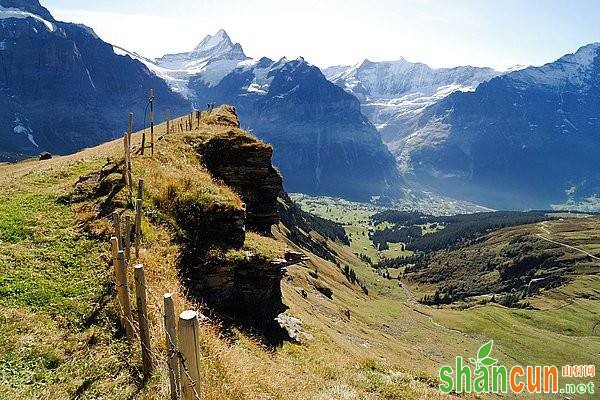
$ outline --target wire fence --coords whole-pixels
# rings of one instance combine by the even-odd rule
[[[128,132],[123,136],[124,144],[123,179],[127,189],[128,203],[132,205],[135,213],[133,224],[129,215],[125,216],[116,211],[112,214],[113,234],[110,239],[120,322],[126,332],[129,345],[133,346],[136,341],[140,343],[144,380],[149,379],[157,365],[162,361],[166,361],[169,373],[170,399],[200,400],[200,365],[202,358],[200,353],[198,312],[191,310],[182,310],[177,320],[171,293],[163,293],[162,298],[146,285],[144,264],[132,264],[139,259],[142,234],[144,179],[138,179],[136,198],[133,198],[132,151],[132,140],[133,114],[129,113]],[[200,125],[201,111],[193,111],[178,120],[178,125],[172,121],[168,109],[165,134],[194,130],[194,121],[198,130]],[[166,352],[158,352],[153,349],[152,341],[158,339],[151,337],[150,327],[151,323],[148,313],[148,305],[159,311],[163,321],[161,328],[166,346]],[[154,92],[151,91],[146,109],[151,109],[150,142],[151,156],[154,156],[155,141],[154,132]],[[135,153],[143,156],[145,147],[145,114],[144,127],[140,149]],[[128,277],[133,266],[134,285],[130,283]],[[131,286],[135,291],[135,303],[130,296]],[[132,312],[135,307],[135,318]],[[180,120],[185,120],[185,126]]]

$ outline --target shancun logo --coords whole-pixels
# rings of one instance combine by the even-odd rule
[[[559,389],[559,369],[556,365],[544,366],[529,366],[525,367],[517,365],[509,369],[505,366],[498,363],[498,360],[490,356],[493,346],[493,339],[479,347],[476,358],[469,358],[467,363],[461,356],[457,356],[454,366],[447,365],[440,367],[439,376],[442,382],[438,388],[444,393],[456,392],[461,393],[507,393],[509,390],[514,393],[571,393],[575,394],[594,393],[594,382],[576,384],[568,383]],[[595,365],[585,365],[583,366],[563,366],[562,375],[572,377],[573,373],[565,375],[565,371],[573,371],[574,367],[586,373],[577,376],[595,377]]]

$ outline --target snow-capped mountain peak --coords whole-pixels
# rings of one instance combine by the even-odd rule
[[[348,67],[336,66],[325,69],[324,73],[328,79],[356,97],[360,100],[363,112],[381,133],[384,140],[393,151],[397,146],[412,129],[422,112],[429,106],[456,91],[473,91],[479,83],[486,81],[500,73],[492,69],[467,66],[451,68],[432,68],[423,63],[411,62],[401,57],[396,60],[378,62],[367,59]]]
[[[375,62],[366,59],[354,66],[343,69],[339,67],[326,68],[325,73],[328,79],[361,98],[362,96],[373,99],[388,99],[413,93],[420,93],[426,95],[433,95],[440,87],[449,85],[470,88],[499,74],[490,68],[479,68],[467,66],[452,68],[432,68],[422,63],[413,63],[401,57],[398,60]]]
[[[156,63],[161,67],[175,70],[192,71],[197,71],[205,67],[208,63],[223,60],[238,62],[248,59],[239,43],[233,43],[227,33],[222,28],[214,35],[207,35],[192,51],[188,52],[173,54],[168,54],[160,58],[156,59]]]
[[[200,76],[210,86],[214,86],[224,77],[240,65],[249,60],[239,43],[233,43],[228,34],[222,29],[213,35],[207,35],[192,51],[174,54],[168,54],[155,60],[155,64],[166,74],[170,76],[170,82],[177,82],[176,90],[187,96],[188,94],[184,87],[191,76]]]
[[[517,83],[517,87],[523,88],[529,85],[541,85],[545,87],[554,89],[563,87],[567,83],[578,85],[582,85],[586,79],[590,78],[590,73],[596,59],[600,54],[600,43],[591,43],[580,48],[574,53],[565,55],[556,61],[537,67],[529,67],[507,74],[507,77]]]
[[[240,43],[233,43],[225,30],[221,29],[214,35],[207,35],[194,49],[191,53],[192,54],[197,57],[204,58],[218,58],[241,59],[246,58]]]

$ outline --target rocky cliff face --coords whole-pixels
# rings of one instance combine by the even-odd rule
[[[183,112],[190,106],[181,96],[173,92],[163,80],[154,75],[140,62],[115,54],[112,46],[102,41],[90,28],[80,25],[56,21],[38,1],[0,0],[0,160],[17,158],[46,151],[64,154],[114,138],[126,129],[128,111],[134,112],[135,126],[141,129],[149,88],[156,91],[157,117],[162,117],[164,108],[170,107],[175,115]]]
[[[271,225],[279,222],[277,195],[282,192],[282,179],[271,163],[272,148],[237,127],[239,123],[233,107],[224,106],[217,109],[209,116],[204,115],[200,129],[166,136],[158,145],[160,149],[154,158],[135,156],[133,160],[137,176],[145,180],[144,203],[149,211],[145,217],[150,225],[159,224],[167,226],[179,248],[178,264],[181,279],[189,294],[218,312],[250,324],[264,328],[273,323],[275,317],[284,310],[280,284],[286,264],[282,245],[274,240],[268,232]],[[112,160],[96,173],[80,178],[70,200],[88,208],[84,214],[92,216],[91,221],[109,218],[114,209],[121,212],[129,207],[122,177],[123,160]]]
[[[228,130],[223,134],[216,136],[196,145],[197,150],[201,155],[204,163],[208,170],[214,177],[223,181],[240,195],[246,206],[246,227],[264,232],[270,232],[270,226],[279,223],[279,216],[277,210],[277,197],[282,191],[282,178],[278,171],[272,166],[271,160],[273,151],[271,146],[262,143],[239,129],[239,124],[233,107],[224,106],[210,116],[218,123],[232,125],[232,129]]]
[[[187,146],[192,146],[199,155],[199,160],[212,176],[234,190],[245,204],[238,206],[215,205],[211,210],[196,202],[183,209],[176,207],[178,225],[185,231],[182,235],[185,253],[181,261],[182,274],[191,292],[216,309],[235,316],[253,324],[270,324],[278,314],[284,310],[280,285],[284,264],[246,245],[247,229],[255,230],[269,239],[271,225],[278,223],[277,198],[282,191],[282,178],[271,162],[272,148],[240,129],[234,107],[222,106],[203,118],[204,122],[215,127],[214,132],[208,135],[192,135],[185,139]]]

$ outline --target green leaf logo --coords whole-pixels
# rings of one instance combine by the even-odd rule
[[[487,358],[491,352],[493,345],[493,340],[490,340],[490,341],[481,346],[479,349],[477,357],[480,360]]]
[[[481,364],[482,364],[485,366],[490,366],[496,363],[499,360],[489,357],[486,358],[481,360]]]
[[[481,346],[478,351],[477,358],[478,359],[470,358],[469,357],[469,361],[474,364],[476,369],[482,367],[487,367],[491,366],[499,361],[489,356],[493,346],[493,339]]]

